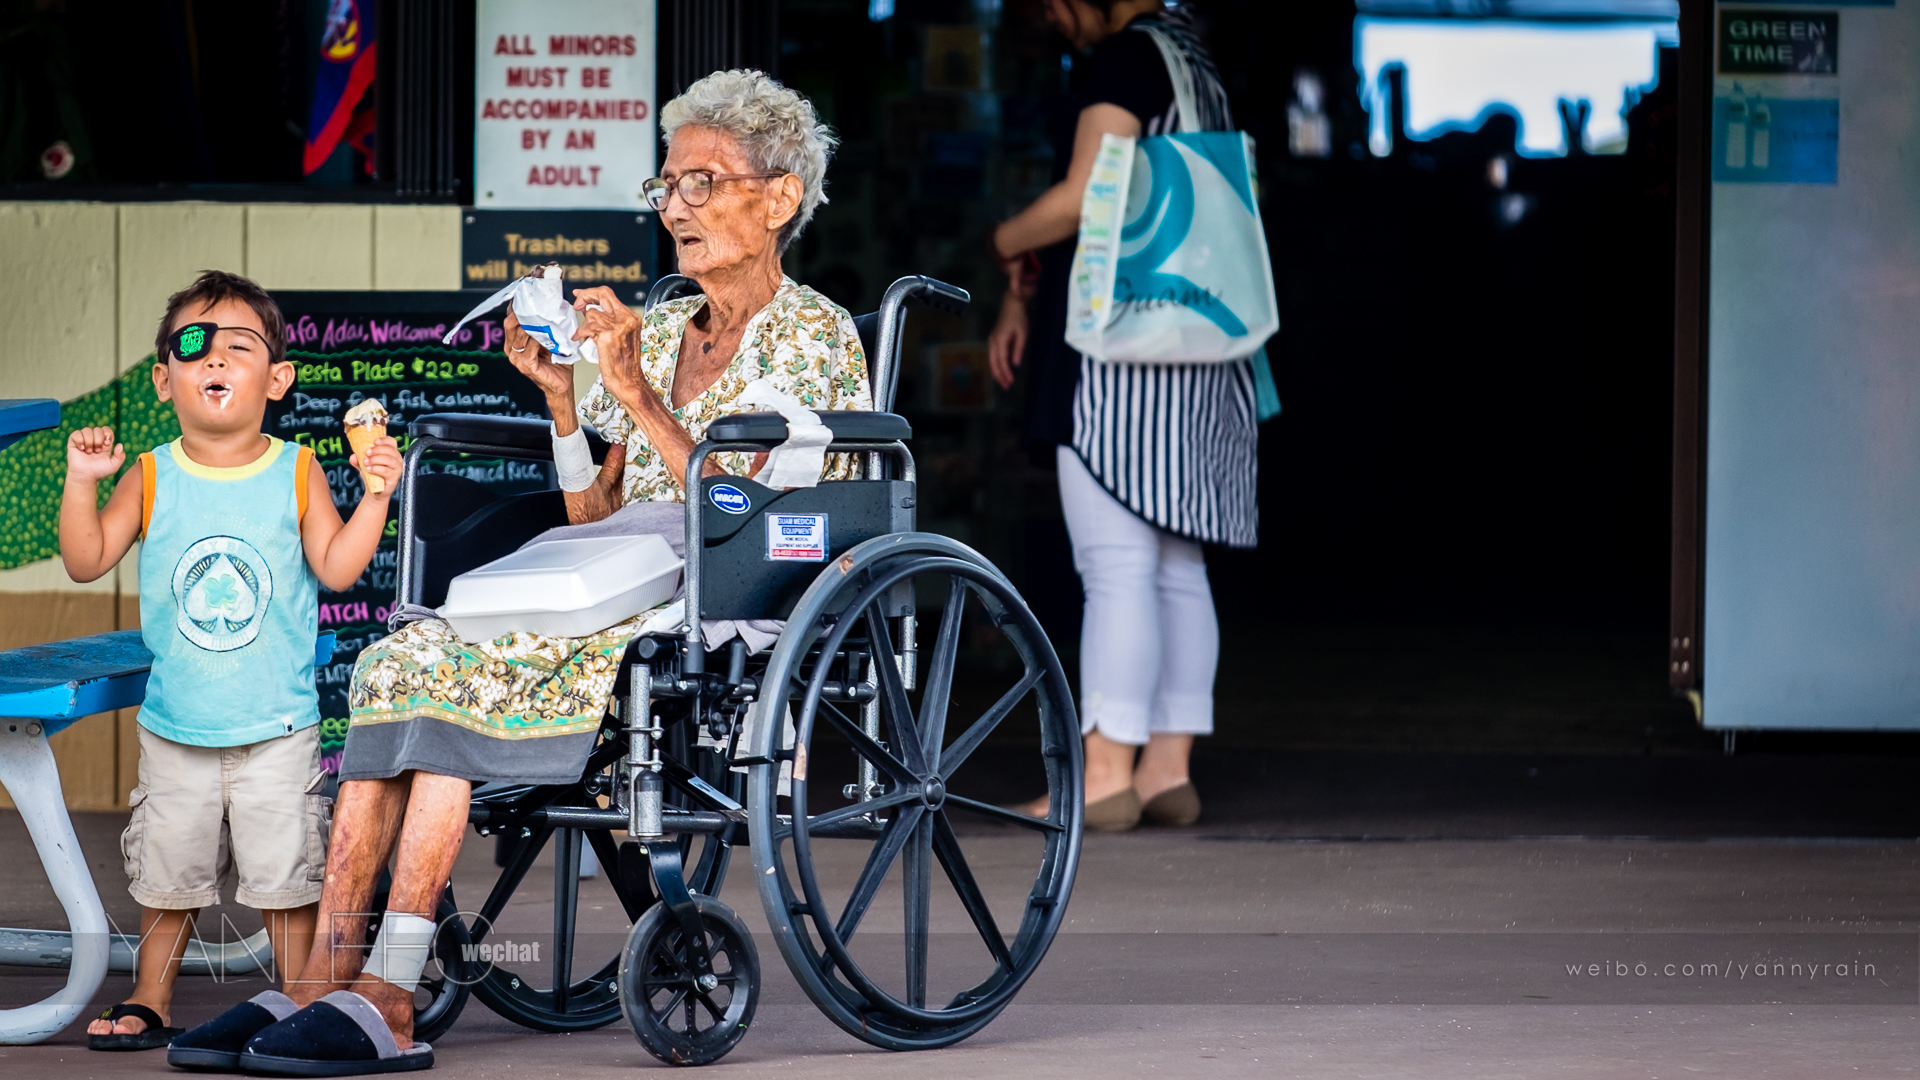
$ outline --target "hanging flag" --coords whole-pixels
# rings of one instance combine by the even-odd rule
[[[313,174],[326,162],[344,137],[361,152],[371,152],[372,110],[356,118],[356,110],[375,80],[377,0],[330,0],[320,47],[321,64],[317,72],[303,163],[304,174]]]

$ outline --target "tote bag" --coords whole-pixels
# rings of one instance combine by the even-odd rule
[[[1200,131],[1191,72],[1180,49],[1155,28],[1147,27],[1167,64],[1176,99],[1181,132],[1141,139],[1104,135],[1083,200],[1079,236],[1071,270],[1066,341],[1095,359],[1135,363],[1190,364],[1234,361],[1253,355],[1279,327],[1276,294],[1264,231],[1256,200],[1253,142],[1245,133]]]

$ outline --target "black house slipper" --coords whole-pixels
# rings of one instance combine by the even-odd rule
[[[138,1018],[147,1025],[145,1030],[137,1033],[88,1034],[88,1049],[98,1051],[140,1051],[165,1047],[171,1039],[183,1033],[184,1029],[166,1027],[158,1014],[146,1006],[132,1003],[123,1003],[107,1008],[99,1018],[115,1022],[124,1017]]]
[[[238,1066],[246,1072],[280,1076],[317,1077],[349,1076],[428,1069],[435,1064],[431,1046],[421,1041],[401,1051],[383,1016],[369,1000],[349,990],[338,990],[260,1032],[245,1047]]]
[[[299,1007],[281,991],[267,990],[230,1009],[213,1019],[175,1037],[169,1047],[168,1060],[170,1065],[187,1069],[237,1071],[241,1054],[247,1042],[262,1030],[294,1014]]]

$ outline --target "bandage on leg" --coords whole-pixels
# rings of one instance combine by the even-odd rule
[[[429,955],[435,932],[435,922],[416,915],[388,911],[383,916],[382,922],[362,971],[363,976],[378,978],[410,993],[417,988]]]

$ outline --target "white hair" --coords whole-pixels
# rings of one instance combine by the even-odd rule
[[[810,101],[761,71],[745,69],[715,72],[697,81],[659,110],[659,122],[663,143],[670,144],[676,132],[686,126],[712,128],[734,137],[756,171],[781,171],[797,176],[804,187],[799,209],[780,231],[779,244],[783,252],[810,220],[817,206],[826,203],[825,174],[829,157],[839,140],[829,127],[820,121]]]

